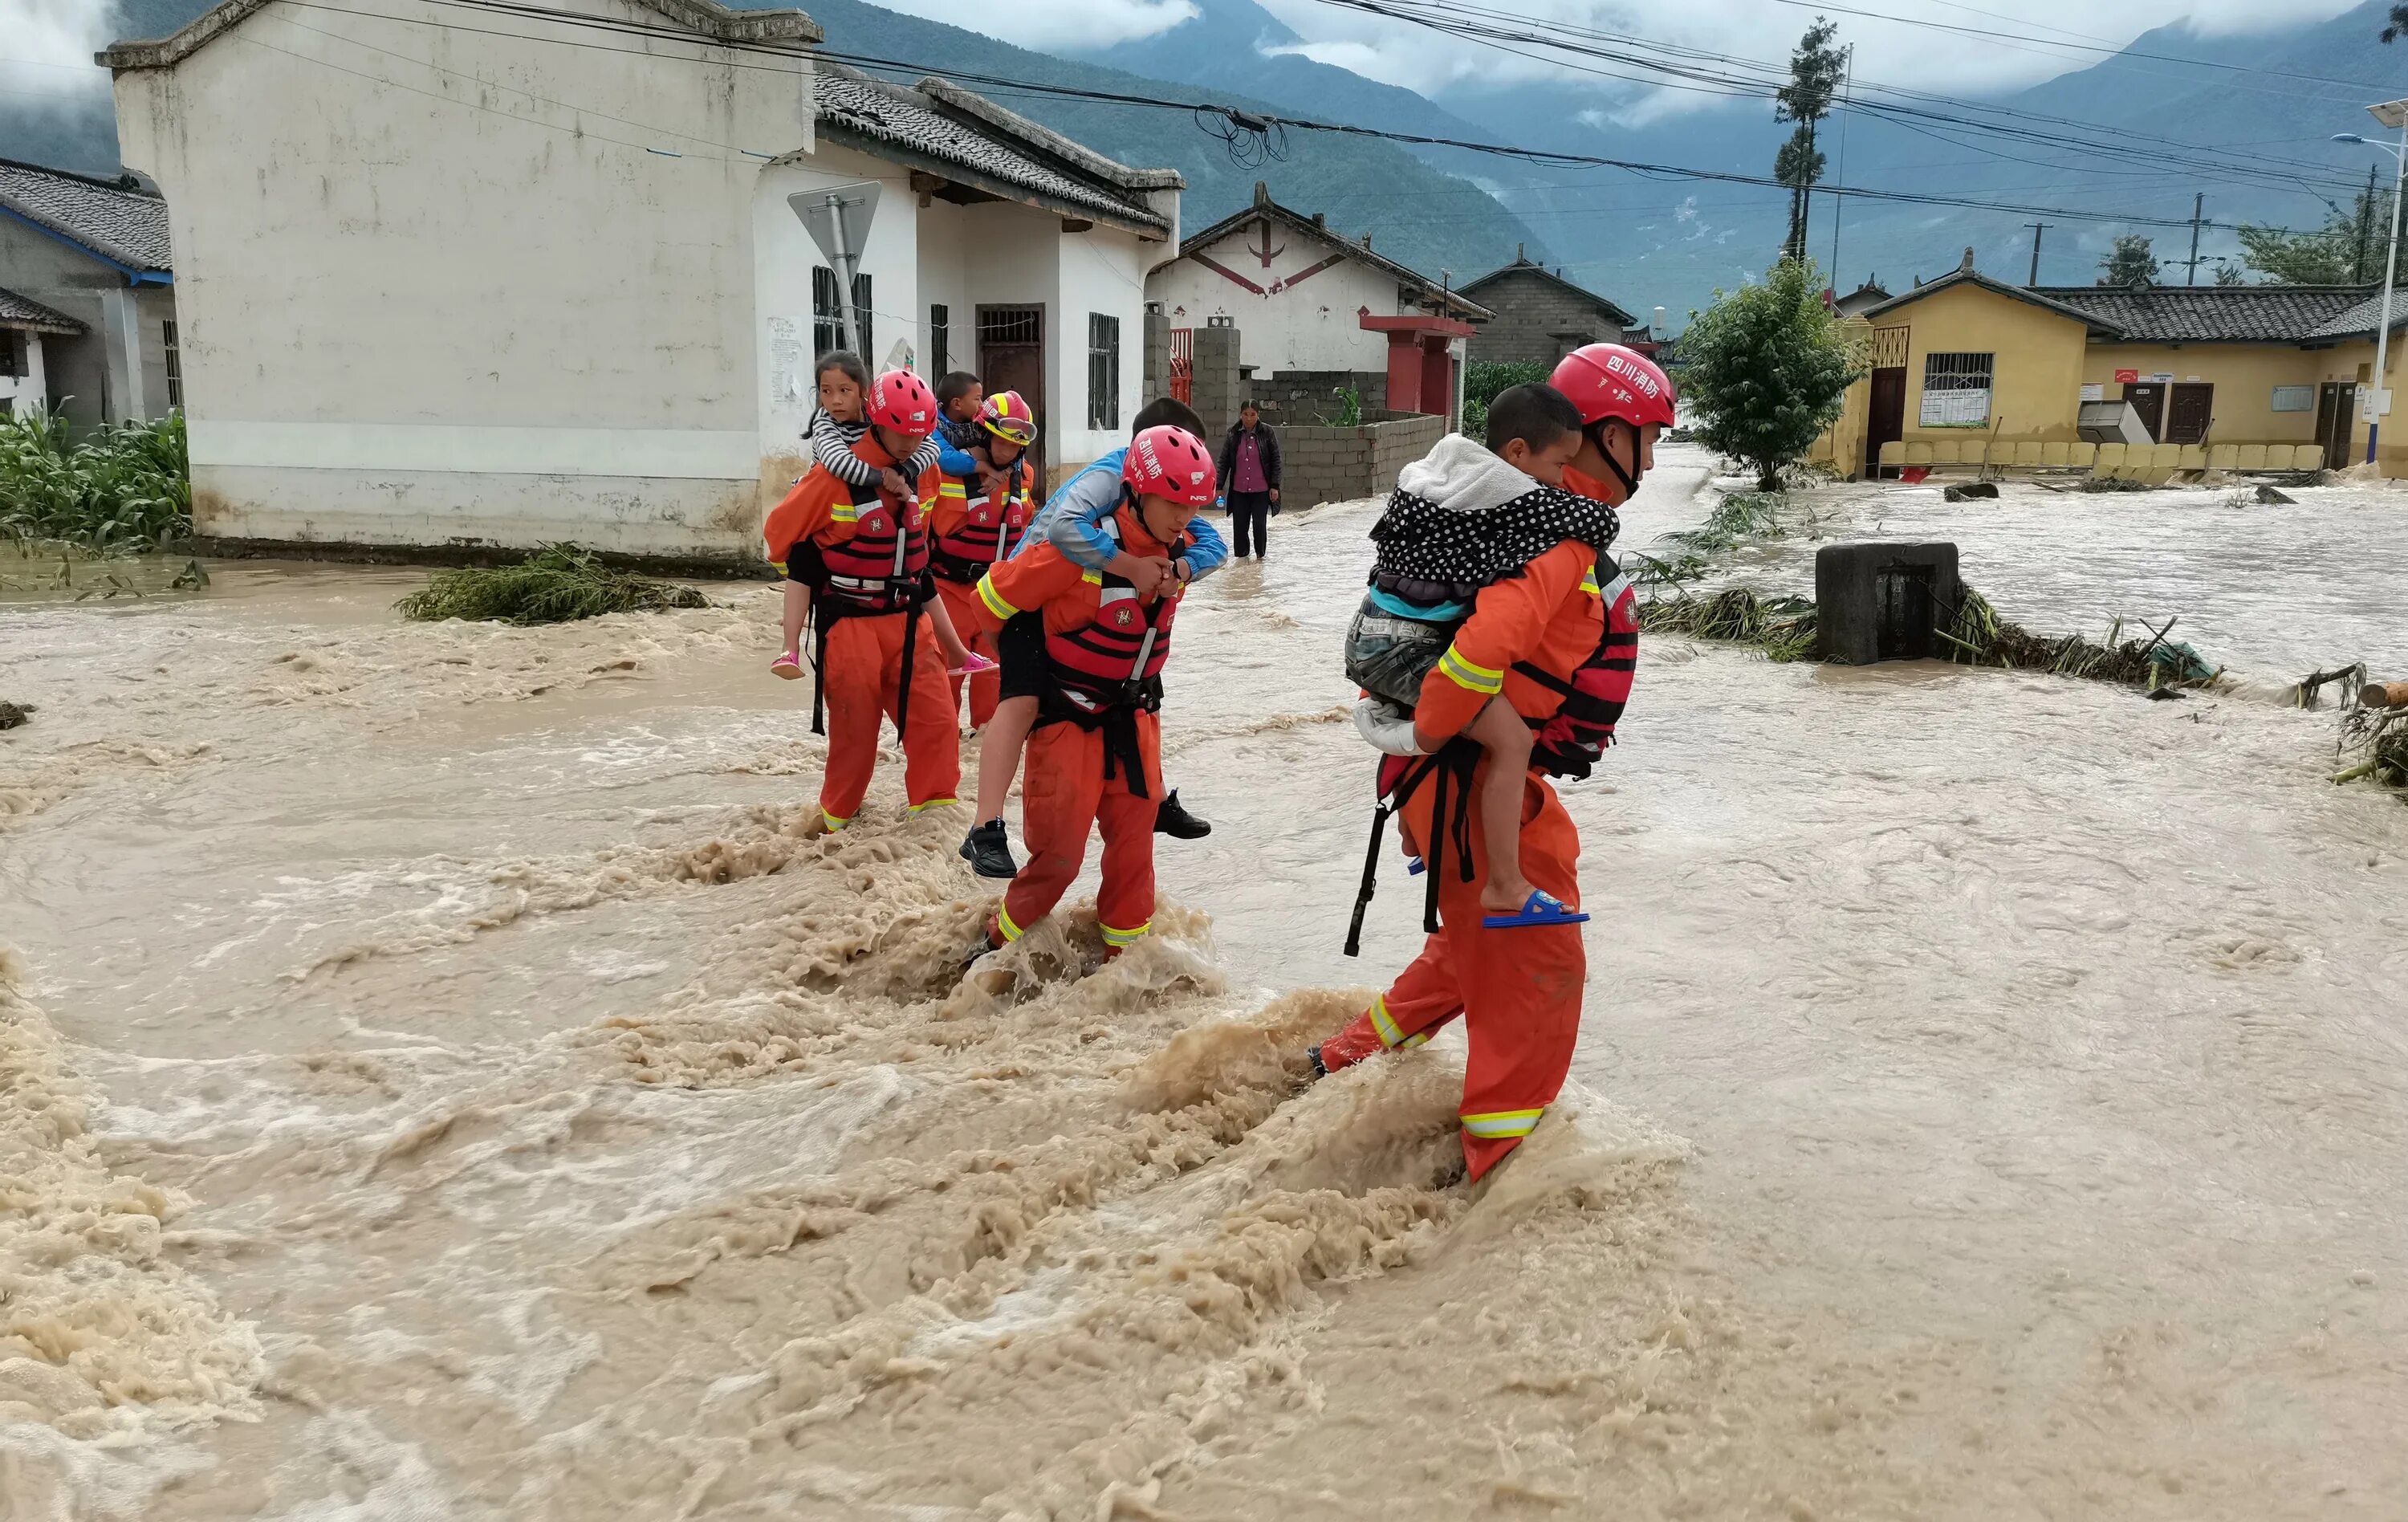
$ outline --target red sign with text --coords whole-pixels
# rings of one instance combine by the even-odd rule
[[[2114,381],[2119,384],[2135,384],[2141,378],[2137,369],[2116,369],[2114,376]]]

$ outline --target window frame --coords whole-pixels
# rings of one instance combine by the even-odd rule
[[[931,303],[929,309],[930,356],[928,368],[930,376],[940,379],[950,370],[950,303]]]
[[[837,274],[830,266],[814,264],[812,271],[813,339],[815,359],[839,350],[853,351],[853,335],[846,331],[841,307],[837,302]],[[875,325],[872,300],[872,279],[868,271],[856,271],[853,282],[853,304],[859,316],[864,348],[856,352],[865,365],[875,368],[869,351],[875,344]]]
[[[1983,428],[1990,424],[1996,382],[1996,352],[1955,352],[1930,351],[1926,352],[1917,424],[1921,427]],[[1980,397],[1980,417],[1972,417],[1970,404],[1954,398]],[[1952,398],[1935,406],[1935,398]]]
[[[168,406],[173,410],[181,410],[183,406],[183,379],[181,374],[179,327],[175,319],[162,320],[164,361]]]
[[[1116,314],[1089,312],[1087,427],[1096,431],[1117,432],[1120,427],[1121,322]]]

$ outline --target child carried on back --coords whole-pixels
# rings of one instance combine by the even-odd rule
[[[1496,693],[1463,733],[1485,753],[1488,764],[1476,800],[1489,864],[1482,897],[1485,926],[1501,928],[1574,923],[1588,917],[1531,885],[1520,869],[1520,814],[1533,747],[1532,728],[1501,694],[1504,672],[1454,668],[1453,639],[1483,588],[1517,575],[1529,561],[1570,539],[1603,555],[1619,530],[1612,508],[1561,489],[1563,470],[1582,448],[1581,417],[1571,402],[1548,384],[1526,384],[1499,393],[1489,409],[1485,448],[1461,434],[1450,434],[1424,459],[1401,470],[1387,510],[1369,533],[1378,550],[1369,592],[1347,634],[1347,674],[1369,696],[1357,712],[1358,726],[1383,750],[1422,754],[1428,748],[1410,725],[1426,678],[1436,668],[1472,689]],[[1407,837],[1406,851],[1418,858],[1422,844]]]

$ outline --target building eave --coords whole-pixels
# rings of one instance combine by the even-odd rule
[[[71,249],[120,274],[130,285],[152,284],[165,285],[173,284],[172,273],[166,270],[129,265],[95,248],[73,235],[5,204],[0,204],[0,217],[14,222]]]
[[[1503,277],[1518,273],[1534,274],[1596,306],[1617,326],[1626,329],[1641,325],[1635,315],[1620,308],[1616,303],[1533,262],[1524,261],[1499,267],[1455,289],[1461,293],[1473,292]]]
[[[1420,298],[1444,307],[1468,323],[1494,321],[1493,310],[1462,295],[1460,289],[1451,289],[1309,217],[1268,200],[1257,200],[1182,241],[1180,256],[1191,257],[1258,218],[1268,217],[1302,235],[1323,240],[1350,260],[1416,289]]]
[[[1091,204],[1051,195],[1009,179],[974,169],[939,155],[919,151],[824,116],[814,124],[817,137],[906,168],[971,189],[983,195],[1045,211],[1066,220],[1110,226],[1152,242],[1168,242],[1168,223],[1116,213]]]
[[[710,0],[638,0],[638,4],[695,33],[698,37],[728,42],[790,42],[813,45],[824,40],[824,31],[801,9],[732,10]],[[95,62],[115,71],[170,68],[240,23],[273,0],[224,0],[165,39],[118,41],[95,55]]]
[[[938,76],[923,77],[914,87],[923,94],[972,117],[985,126],[1021,139],[1024,144],[1064,160],[1093,176],[1128,190],[1184,190],[1186,180],[1178,171],[1166,168],[1140,168],[1123,165],[1002,106]]]
[[[1868,322],[1913,303],[1961,285],[1970,285],[2039,309],[2084,326],[2087,330],[2121,337],[2124,329],[2110,321],[2016,286],[2012,286],[1967,269],[1958,269],[1881,303],[1865,308],[1856,315]]]

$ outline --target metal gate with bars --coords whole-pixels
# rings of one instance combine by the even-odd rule
[[[1194,334],[1192,328],[1175,328],[1168,331],[1169,350],[1169,387],[1171,397],[1183,404],[1193,406],[1193,369]]]

